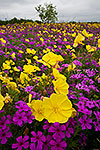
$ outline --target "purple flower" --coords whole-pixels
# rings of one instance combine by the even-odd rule
[[[95,114],[97,119],[100,120],[100,112],[98,110],[96,114],[95,110],[94,113]]]
[[[27,113],[26,114],[27,121],[25,122],[28,122],[30,125],[32,122],[32,120],[36,117],[33,116],[31,111],[27,111],[29,112]]]
[[[98,103],[93,100],[94,105],[99,108],[100,107],[100,103],[98,106]]]
[[[22,71],[22,67],[18,66],[17,68],[21,71]]]
[[[70,66],[68,65],[70,64],[64,64],[61,66],[66,67]]]
[[[81,101],[80,101],[76,104],[74,104],[78,106],[78,108],[83,107],[85,106],[85,102]]]
[[[72,127],[69,127],[69,122],[67,122],[66,125],[66,135],[69,139],[71,136],[72,133],[73,135],[74,131]]]
[[[7,132],[9,131],[9,127],[6,127],[4,130],[0,129],[0,136],[1,144],[5,144],[7,142],[7,138],[9,138],[13,135],[12,134],[11,132]]]
[[[45,123],[45,125],[43,125],[43,129],[45,130],[51,127],[52,123],[51,125],[47,120],[43,123]]]
[[[93,101],[88,101],[90,100],[86,101],[86,106],[90,107],[88,108],[93,108],[94,106]]]
[[[48,130],[48,132],[53,132],[54,133],[53,136],[54,139],[60,138],[62,138],[60,139],[65,138],[65,133],[63,131],[67,130],[66,129],[65,125],[61,125],[57,122],[55,122]]]
[[[50,141],[52,138],[52,136],[51,135],[47,135],[46,141],[43,143],[43,150],[48,150],[48,145],[50,148]]]
[[[81,107],[79,107],[78,112],[81,112],[85,114],[91,115],[92,114],[92,110],[89,110],[83,106]]]
[[[89,124],[92,123],[92,119],[90,118],[87,119],[87,115],[83,115],[83,117],[79,119],[79,121],[81,124],[81,126],[83,130],[87,128],[90,129],[93,127]]]
[[[17,102],[15,103],[20,105],[18,106],[19,105],[14,106],[19,109],[18,110],[19,112],[31,110],[28,105],[24,102],[22,101]]]
[[[23,139],[22,140],[22,136],[20,136],[16,139],[18,143],[16,143],[12,144],[12,149],[14,149],[19,148],[16,150],[22,150],[22,148],[23,146],[26,150],[29,146],[29,142],[27,141],[29,138],[29,136],[25,135]]]
[[[24,124],[22,123],[27,121],[26,113],[24,112],[20,113],[17,111],[13,116],[13,122],[18,125],[21,126]]]
[[[7,115],[7,124],[9,124],[13,123],[13,118],[12,120],[11,115]]]
[[[35,87],[33,86],[28,86],[26,87],[25,88],[25,92],[31,92],[31,90]]]
[[[95,131],[100,131],[100,121],[95,122],[94,120],[93,124],[95,125]]]
[[[85,101],[89,100],[89,99],[83,96],[79,97],[80,102],[81,101]]]
[[[3,130],[7,127],[6,124],[8,124],[8,121],[7,121],[5,116],[3,116],[2,118],[1,116],[0,125],[0,126]]]
[[[32,98],[36,98],[35,97],[37,93],[33,91],[30,92],[30,93],[32,96]]]
[[[82,66],[82,63],[80,61],[76,60],[74,60],[73,62],[77,67],[77,65]]]
[[[51,140],[50,142],[51,148],[51,150],[65,150],[66,146],[67,148],[67,143],[65,141],[61,141],[61,138],[58,138],[58,140],[57,138],[55,142],[55,140]]]
[[[35,142],[36,143],[37,141],[37,148],[38,150],[42,150],[42,146],[44,141],[45,143],[46,139],[42,132],[40,131],[37,132],[37,134],[33,131],[30,133],[34,136],[31,138],[31,142],[32,142],[34,143],[32,143],[31,143],[30,147],[31,150],[33,150],[33,146]]]
[[[88,69],[85,71],[89,77],[91,77],[95,75],[95,71],[93,70]]]

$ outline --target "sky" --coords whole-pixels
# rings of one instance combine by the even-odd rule
[[[44,3],[50,4],[51,2],[54,6],[56,6],[56,10],[58,13],[58,22],[64,22],[75,21],[79,22],[96,21],[100,22],[100,0],[49,0],[51,1],[45,0],[0,0],[0,20],[7,20],[11,19],[15,17],[19,19],[21,18],[26,19],[32,19],[33,21],[38,20],[40,20],[38,12],[35,10],[35,6],[36,8],[40,3],[43,7]]]

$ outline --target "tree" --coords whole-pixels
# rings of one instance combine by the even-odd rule
[[[43,23],[54,23],[57,19],[58,21],[57,14],[58,14],[56,10],[56,6],[53,6],[53,4],[49,4],[45,3],[43,7],[41,4],[36,7],[35,8],[39,14],[39,16]]]

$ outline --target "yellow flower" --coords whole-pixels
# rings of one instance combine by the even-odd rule
[[[13,101],[7,92],[4,100],[6,102],[4,103],[12,102]]]
[[[33,59],[38,60],[38,56],[34,56]]]
[[[28,81],[32,80],[28,77],[28,75],[22,72],[21,72],[20,76],[20,80],[23,85],[25,82],[25,80]]]
[[[74,70],[76,66],[73,62],[72,64],[69,65],[67,69],[69,71]]]
[[[14,59],[15,57],[15,53],[12,53],[11,57]]]
[[[14,82],[11,82],[7,83],[7,88],[12,88],[14,91],[17,87],[17,84]]]
[[[100,39],[98,39],[98,46],[100,49]]]
[[[76,52],[75,49],[73,49],[69,52]]]
[[[74,38],[76,36],[76,32],[75,31],[72,35]]]
[[[67,96],[61,94],[57,94],[53,93],[50,97],[51,98],[43,98],[44,113],[45,119],[47,119],[49,123],[56,123],[54,122],[64,123],[68,121],[69,117],[71,117],[73,109],[72,111],[72,104],[70,100],[69,100]]]
[[[32,94],[29,94],[29,103],[26,104],[31,108],[31,104]]]
[[[94,34],[89,34],[86,30],[85,28],[82,32],[83,35],[87,37],[92,37],[93,35]]]
[[[41,36],[40,41],[44,42],[44,40]]]
[[[33,48],[32,50],[29,48],[26,49],[27,53],[31,54],[30,53],[34,55],[36,52]]]
[[[90,46],[91,45],[86,45],[86,50],[87,48],[88,52],[91,52],[96,51],[96,47]]]
[[[52,52],[50,52],[46,54],[42,57],[42,60],[51,65],[52,66],[56,65],[59,61],[63,61],[64,60],[62,56],[61,55],[57,55]]]
[[[14,68],[13,66],[13,70],[19,72],[21,71],[15,66]]]
[[[89,36],[87,31],[86,30],[85,28],[82,32],[83,35],[87,37]]]
[[[62,78],[62,79],[66,81],[66,77],[63,75],[59,73],[59,71],[55,68],[53,68],[53,75],[55,78],[56,79]]]
[[[11,66],[5,63],[3,63],[3,70],[6,70],[7,68],[7,70],[11,69]]]
[[[65,82],[67,81],[61,78],[58,78],[55,82],[53,79],[52,83],[53,82],[55,92],[58,94],[61,94],[66,95],[70,92],[68,90],[69,86],[67,82]]]
[[[6,41],[2,38],[0,38],[0,40],[3,46],[5,46]]]
[[[29,39],[25,39],[25,41],[29,42]]]
[[[19,53],[25,53],[21,50],[19,50]]]
[[[80,44],[84,44],[81,42],[85,40],[85,38],[86,37],[82,36],[79,32],[74,41],[73,47],[77,47],[79,43]]]
[[[100,57],[99,59],[99,62],[98,62],[100,66]]]
[[[67,50],[68,49],[72,49],[71,45],[66,45]]]
[[[27,63],[27,64],[31,64],[31,62],[32,64],[31,59],[27,59],[26,57]]]
[[[34,100],[30,103],[32,104],[29,106],[31,108],[32,114],[33,115],[34,115],[36,120],[41,121],[44,119],[44,112],[43,101],[39,100]]]
[[[4,100],[4,97],[0,94],[0,111],[3,107],[4,105],[4,101],[3,103]]]
[[[47,65],[50,69],[50,65],[44,61],[40,59],[41,60],[37,60],[37,62],[39,62],[45,65],[46,67]]]
[[[40,68],[36,66],[30,65],[25,65],[23,66],[24,72],[25,72],[29,74],[32,74],[32,72],[40,71]]]
[[[76,56],[73,52],[72,54],[72,59],[75,59],[76,57]]]
[[[86,49],[89,51],[91,48],[91,46],[90,45],[86,45]]]

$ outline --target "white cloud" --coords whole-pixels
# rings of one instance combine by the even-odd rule
[[[59,21],[73,21],[71,20],[80,21],[100,21],[100,0],[55,0],[57,1],[53,0],[48,1],[46,0],[0,0],[0,19],[6,19],[4,18],[10,19],[15,17],[20,18],[26,18],[35,20],[39,20],[38,14],[35,9],[36,6],[40,4],[44,4],[45,2],[49,3],[53,3],[55,7],[56,6],[58,14]]]

